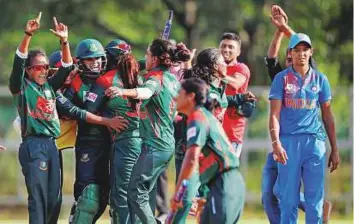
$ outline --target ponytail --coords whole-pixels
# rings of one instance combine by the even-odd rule
[[[127,89],[131,89],[139,87],[138,86],[138,80],[139,64],[135,58],[134,56],[129,53],[120,56],[117,62],[117,69],[120,73],[123,84],[123,88]],[[130,103],[131,101],[131,106],[132,110],[137,110],[137,106],[138,100],[130,98],[129,99]]]

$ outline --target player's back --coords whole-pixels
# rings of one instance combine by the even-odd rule
[[[195,135],[197,135],[198,130],[206,133],[206,140],[204,145],[201,151],[201,155],[199,158],[199,167],[200,179],[202,183],[207,183],[215,177],[219,173],[235,168],[239,167],[239,160],[235,153],[229,140],[219,121],[215,117],[214,115],[205,108],[201,106],[201,108],[193,112],[188,118],[188,126],[187,141],[193,137],[194,132],[193,127],[195,127]]]

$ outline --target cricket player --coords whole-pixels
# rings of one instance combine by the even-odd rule
[[[196,78],[191,78],[183,81],[181,89],[177,98],[177,105],[178,111],[188,115],[187,144],[187,149],[186,153],[176,187],[176,191],[180,186],[183,179],[188,180],[199,166],[199,178],[202,185],[207,185],[210,190],[207,199],[201,218],[201,223],[221,223],[226,224],[237,223],[241,215],[243,208],[245,193],[245,185],[241,174],[238,169],[239,164],[239,160],[234,151],[231,144],[222,127],[213,114],[203,107],[207,98],[208,87],[204,81]],[[171,207],[174,212],[179,207],[174,200],[175,194],[171,201]]]
[[[227,99],[225,92],[225,85],[223,85],[222,79],[226,76],[227,66],[220,52],[217,48],[209,48],[200,52],[197,57],[195,65],[184,73],[184,78],[187,79],[191,77],[198,77],[205,81],[208,87],[208,99],[205,106],[210,110],[219,121],[221,123],[223,120],[223,116],[228,106],[229,101],[235,108],[243,103],[239,99],[241,98],[249,100],[255,95],[251,94],[246,94],[243,96],[238,96],[242,94],[237,94]],[[197,169],[193,175],[189,180],[189,186],[183,198],[183,207],[178,210],[172,223],[185,223],[186,218],[192,205],[192,200],[195,196],[200,185]],[[176,136],[178,137],[178,144],[176,147],[176,179],[178,179],[181,167],[186,151],[186,146],[187,119],[186,115],[182,115],[181,120],[177,122]],[[200,190],[202,195],[203,190]]]
[[[97,97],[93,100],[89,100],[85,102],[85,108],[91,112],[96,113],[102,109],[110,116],[121,116],[129,123],[125,131],[119,132],[112,130],[111,133],[113,145],[112,143],[110,170],[110,208],[111,222],[116,224],[123,223],[130,223],[130,210],[128,206],[127,191],[133,167],[141,151],[141,141],[139,129],[140,116],[142,116],[140,109],[141,101],[136,99],[115,97],[110,98],[105,95],[105,91],[109,88],[113,86],[120,88],[138,88],[138,82],[139,64],[131,53],[131,47],[124,40],[115,39],[108,44],[105,48],[108,55],[108,63],[110,68],[108,72],[99,77],[96,82],[91,88],[90,92]]]
[[[278,54],[282,40],[284,35],[290,38],[295,32],[288,26],[287,21],[287,16],[285,12],[277,5],[272,5],[272,23],[278,28],[275,33],[272,41],[269,47],[267,55],[265,61],[268,71],[269,76],[272,81],[276,75],[283,70],[278,59]],[[273,192],[273,188],[276,181],[278,171],[277,170],[277,163],[274,161],[272,153],[269,153],[267,159],[266,163],[263,169],[262,178],[262,203],[265,211],[267,215],[268,219],[271,224],[275,224],[280,223],[280,211],[278,199],[276,197]],[[323,224],[328,222],[332,206],[329,201],[324,201],[323,214]],[[288,67],[292,65],[292,61],[290,51],[291,50],[287,49],[286,54],[285,66]],[[305,203],[304,194],[300,192],[299,208],[305,212]],[[317,69],[316,63],[312,56],[309,61],[312,68]]]
[[[129,97],[143,100],[142,106],[146,112],[146,117],[141,117],[140,132],[142,139],[142,144],[141,153],[133,169],[128,189],[128,201],[134,213],[138,215],[142,223],[156,223],[154,216],[154,209],[149,204],[149,200],[156,200],[156,195],[149,194],[154,190],[157,178],[166,167],[172,158],[175,144],[173,134],[174,134],[173,121],[176,113],[175,100],[179,87],[179,83],[175,76],[170,73],[169,70],[173,63],[190,60],[190,52],[183,44],[173,45],[169,40],[155,39],[149,46],[146,52],[146,68],[147,72],[144,77],[145,81],[142,87],[131,89],[123,89],[115,87],[109,88],[106,92],[107,95],[112,96]]]
[[[269,125],[269,131],[271,135],[274,159],[278,162],[278,175],[274,191],[279,199],[280,215],[280,223],[296,223],[297,217],[297,208],[299,204],[300,192],[300,183],[302,179],[304,188],[306,223],[322,223],[323,204],[324,196],[324,175],[326,164],[326,150],[325,146],[326,132],[329,137],[332,151],[330,155],[329,162],[330,172],[333,172],[338,166],[340,162],[339,154],[336,141],[334,121],[330,106],[331,96],[330,86],[327,77],[310,66],[309,60],[313,53],[312,44],[310,39],[306,34],[298,33],[291,36],[289,45],[292,61],[292,66],[277,74],[273,80],[269,95],[271,106]],[[322,119],[326,131],[324,131],[318,115],[319,109],[321,109]]]
[[[56,206],[61,199],[60,172],[59,157],[57,148],[54,140],[59,136],[60,132],[59,118],[56,109],[56,97],[55,93],[63,84],[72,65],[72,61],[68,41],[68,29],[64,24],[60,23],[54,17],[54,22],[55,30],[50,31],[59,38],[61,43],[61,49],[63,53],[62,66],[55,77],[47,81],[48,67],[49,69],[48,60],[43,50],[32,50],[28,52],[28,47],[33,36],[40,27],[41,11],[36,18],[28,21],[25,30],[25,34],[16,52],[12,72],[10,78],[9,87],[15,101],[21,121],[21,131],[22,141],[19,151],[19,158],[28,193],[28,201],[29,223],[56,223],[58,216]]]
[[[69,223],[95,223],[98,218],[102,215],[108,203],[109,191],[109,155],[111,144],[110,135],[106,127],[81,121],[78,124],[78,129],[75,148],[76,164],[76,178],[74,186],[74,194],[75,202],[72,208]],[[97,96],[89,91],[92,86],[105,69],[106,61],[106,57],[104,49],[100,42],[94,39],[85,39],[79,43],[76,49],[76,57],[80,72],[73,79],[63,95],[72,103],[78,107],[85,110],[85,101],[91,101],[95,100]]]

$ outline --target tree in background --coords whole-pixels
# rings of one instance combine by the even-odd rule
[[[302,4],[295,0],[272,1],[262,0],[252,0],[248,1],[234,0],[213,1],[209,0],[132,0],[128,1],[120,0],[103,0],[99,1],[83,0],[19,0],[17,1],[4,1],[1,6],[3,10],[0,16],[0,52],[12,52],[16,46],[16,42],[22,34],[18,29],[29,15],[33,14],[39,10],[43,10],[43,27],[50,29],[50,18],[54,15],[58,15],[58,19],[64,19],[73,31],[72,45],[73,49],[81,39],[89,37],[98,39],[103,43],[108,43],[111,39],[118,38],[126,40],[133,46],[134,53],[138,56],[143,56],[148,43],[159,34],[168,15],[167,9],[173,9],[175,14],[171,38],[184,42],[190,47],[201,49],[217,45],[221,34],[225,31],[233,31],[239,33],[243,41],[243,47],[240,60],[249,65],[252,73],[252,84],[263,85],[268,83],[263,62],[274,29],[269,18],[271,4],[279,4],[284,8],[289,16],[289,23],[295,31],[307,33],[314,41],[315,57],[319,64],[320,70],[325,70],[333,86],[352,83],[353,63],[352,40],[353,14],[352,10],[353,4],[352,0],[331,1],[315,0]],[[44,28],[40,33],[36,34],[41,36],[34,45],[40,45],[50,50],[55,50],[59,47],[50,35]],[[5,81],[11,69],[11,54],[0,54],[0,66],[2,70],[0,77],[0,83],[6,84]],[[284,53],[287,42],[284,41]]]

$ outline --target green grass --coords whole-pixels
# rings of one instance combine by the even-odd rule
[[[27,218],[28,220],[28,214],[27,209],[24,205],[20,207],[4,208],[0,208],[0,224],[22,224],[28,223]],[[264,224],[269,223],[267,220],[263,210],[255,209],[247,206],[244,211],[241,217],[239,224]],[[335,213],[331,217],[330,224],[346,224],[353,223],[352,218],[353,214],[348,215],[344,217]],[[61,211],[59,224],[64,224],[68,223],[68,219],[70,210],[70,206],[63,206]],[[98,224],[110,224],[109,216],[108,213],[108,209],[106,209],[105,213],[97,223]],[[299,224],[305,224],[304,217],[304,213],[300,211],[299,214]],[[186,224],[191,224],[196,223],[194,217],[189,216]]]
[[[248,223],[257,224],[266,224],[270,223],[266,220],[254,219],[248,219],[246,220],[242,220],[238,223],[241,224],[250,224]],[[29,222],[26,220],[3,220],[5,221],[0,221],[0,224],[25,224]],[[333,224],[352,224],[353,222],[349,220],[330,220],[330,223]],[[110,220],[106,219],[107,220],[98,221],[97,224],[110,224]],[[57,223],[61,224],[65,224],[69,221],[65,220],[62,220]],[[192,224],[197,223],[193,220],[189,220],[188,219],[187,224]],[[304,220],[300,220],[299,219],[298,224],[305,224],[305,222]]]

